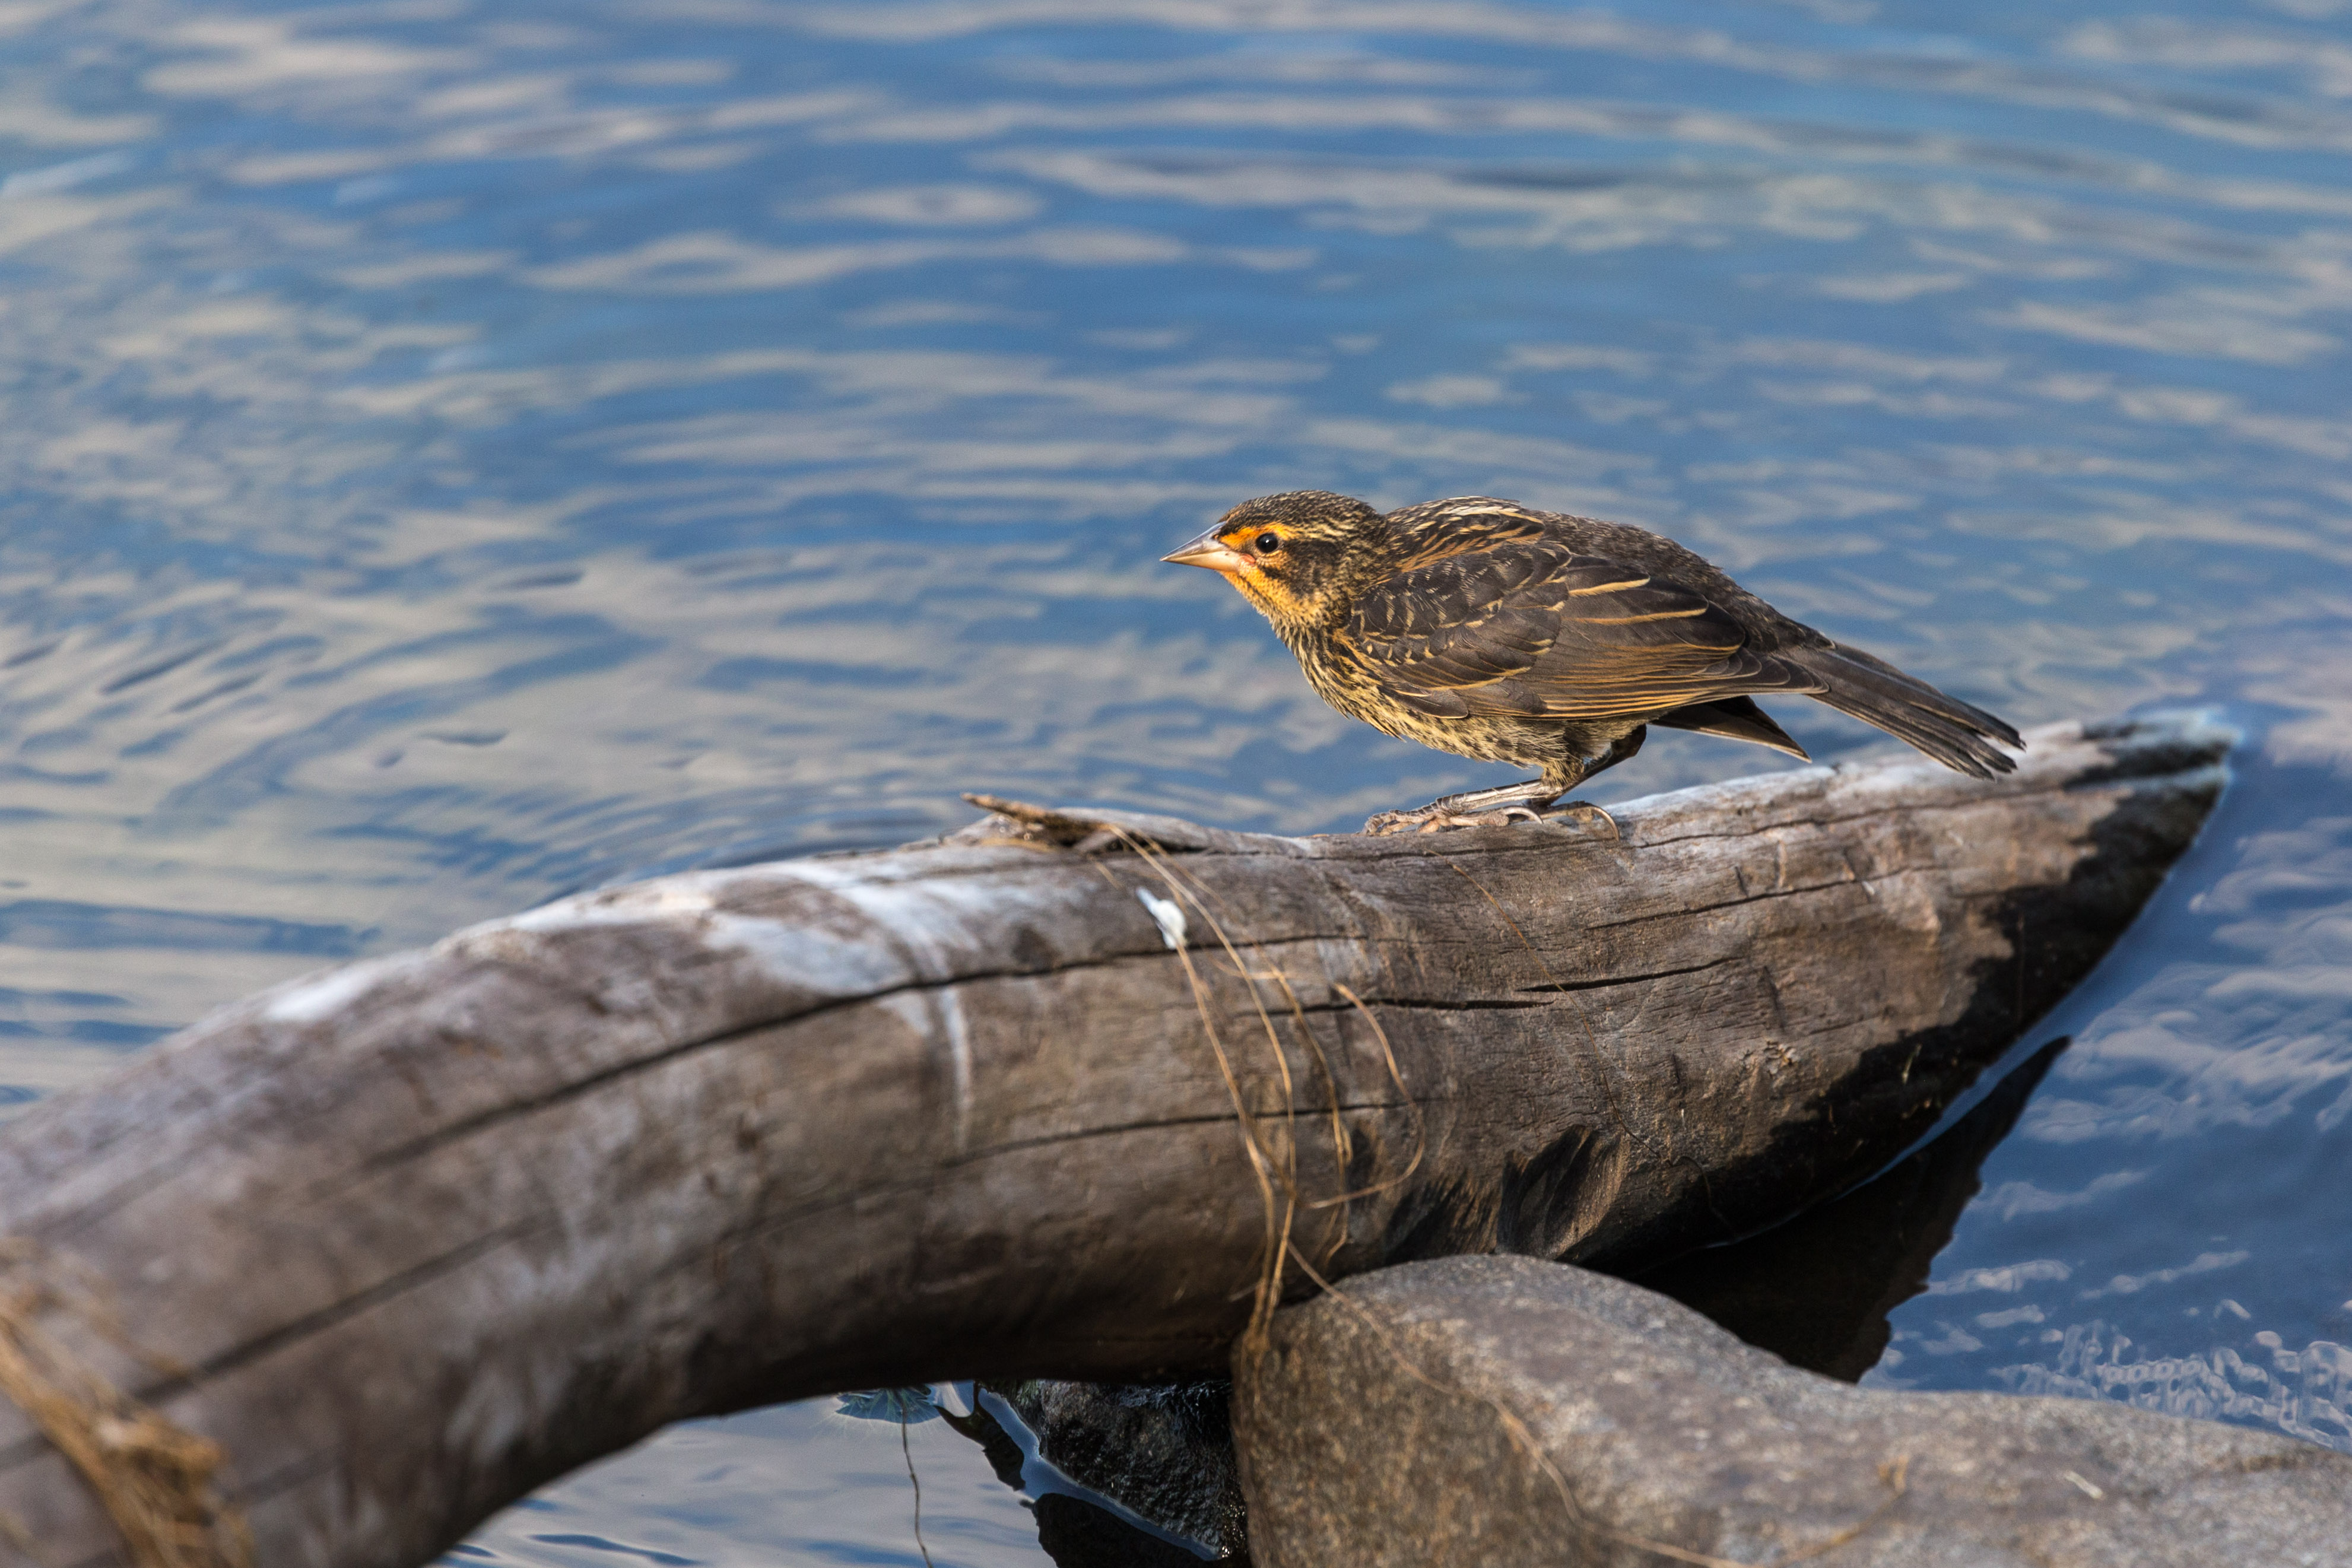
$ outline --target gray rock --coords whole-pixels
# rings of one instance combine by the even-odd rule
[[[1621,1280],[1525,1257],[1467,1257],[1399,1266],[1345,1281],[1342,1292],[1280,1312],[1262,1359],[1237,1352],[1234,1425],[1255,1561],[1264,1568],[1596,1565],[1825,1563],[1834,1568],[2193,1568],[2352,1565],[2352,1458],[2276,1434],[2179,1419],[2102,1403],[1969,1393],[1901,1393],[1860,1389],[1787,1365],[1664,1297]]]

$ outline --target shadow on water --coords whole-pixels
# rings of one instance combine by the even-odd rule
[[[1766,1232],[1692,1254],[1639,1277],[1638,1282],[1696,1310],[1741,1338],[1805,1369],[1853,1383],[1876,1363],[1891,1336],[1890,1313],[1927,1289],[1932,1261],[1949,1241],[1962,1210],[1980,1188],[1979,1171],[1987,1156],[2014,1126],[2033,1091],[2068,1042],[2062,1037],[2038,1049],[1944,1133],[1864,1184]]]

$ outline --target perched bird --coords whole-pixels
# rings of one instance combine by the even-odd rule
[[[1207,531],[1163,559],[1219,572],[1265,615],[1327,703],[1384,731],[1475,760],[1511,762],[1540,771],[1537,780],[1446,797],[1413,811],[1380,813],[1366,824],[1373,833],[1531,820],[1585,779],[1635,754],[1650,724],[1754,742],[1804,759],[1808,754],[1754,702],[1758,694],[1809,695],[1892,734],[1955,770],[1987,779],[2016,766],[1993,742],[2021,750],[2019,733],[2003,721],[1781,615],[1688,549],[1638,528],[1475,497],[1430,501],[1382,516],[1357,500],[1311,489],[1268,496],[1236,506]]]

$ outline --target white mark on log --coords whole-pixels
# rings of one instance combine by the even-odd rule
[[[790,988],[845,995],[862,994],[911,983],[919,978],[901,957],[880,943],[845,939],[807,926],[759,917],[722,913],[710,915],[701,930],[709,946],[738,952],[751,961],[768,978]]]
[[[464,1391],[447,1415],[444,1430],[450,1447],[473,1457],[475,1465],[488,1467],[520,1442],[546,1416],[527,1390],[531,1379],[527,1369],[494,1366],[486,1360],[465,1380]]]
[[[585,894],[560,900],[489,924],[499,928],[538,932],[567,928],[643,922],[659,917],[700,914],[711,909],[714,901],[706,883],[700,879],[666,879],[615,892]],[[457,933],[457,940],[487,928],[478,927]]]
[[[1171,951],[1181,951],[1185,945],[1188,929],[1187,919],[1181,906],[1175,900],[1160,897],[1148,889],[1138,887],[1137,895],[1158,925],[1164,943]]]
[[[938,993],[938,1006],[950,1053],[951,1086],[955,1110],[953,1146],[958,1157],[968,1153],[971,1100],[972,1058],[969,1030],[959,991],[950,987]]]
[[[2093,1500],[2104,1500],[2105,1490],[2073,1469],[2062,1471],[2063,1478],[2073,1484]]]
[[[732,913],[718,907],[731,884],[771,879],[772,868],[758,868],[750,876],[741,871],[691,873],[620,889],[579,895],[459,931],[440,944],[441,949],[475,948],[511,932],[559,938],[564,933],[620,926],[663,927],[712,950],[747,959],[764,977],[798,991],[844,996],[856,995],[933,977],[915,974],[904,958],[880,942],[842,937],[801,922]],[[340,982],[368,966],[357,965],[316,983]]]
[[[948,1091],[952,1103],[950,1135],[954,1152],[960,1156],[969,1152],[972,1097],[972,1055],[971,1034],[961,995],[951,987],[894,991],[877,999],[876,1006],[900,1021],[911,1034],[922,1040],[927,1053],[944,1047]]]
[[[415,955],[402,955],[398,957],[356,963],[309,980],[294,982],[269,1000],[262,1015],[268,1021],[302,1026],[316,1024],[334,1016],[394,972],[415,963]]]
[[[1024,917],[1045,918],[1082,902],[1092,890],[1080,883],[1044,888],[1031,882],[988,878],[896,882],[878,879],[869,868],[849,862],[796,862],[783,868],[792,878],[825,889],[856,908],[897,941],[919,966],[925,981],[942,982],[959,978],[971,968],[974,953],[990,950],[993,934]]]

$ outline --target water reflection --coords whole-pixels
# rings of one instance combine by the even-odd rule
[[[995,1568],[1044,1563],[1034,1519],[1019,1494],[999,1479],[982,1448],[940,1420],[916,1424],[902,1429],[898,1423],[840,1418],[824,1400],[669,1430],[616,1461],[606,1462],[501,1515],[442,1560],[450,1568],[489,1563],[540,1568],[639,1568],[648,1561],[734,1568],[768,1568],[778,1563],[856,1563],[921,1568],[926,1552],[936,1568]],[[919,1545],[909,1457],[921,1482],[921,1542]]]
[[[580,885],[656,868],[912,837],[960,819],[967,787],[1308,831],[1492,779],[1481,769],[1371,736],[1323,709],[1246,606],[1155,558],[1234,499],[1310,483],[1391,503],[1475,491],[1627,519],[1701,548],[1782,607],[2021,723],[2182,700],[2233,701],[2263,739],[2178,906],[2053,1027],[2078,1039],[2027,1110],[1934,1281],[2060,1263],[2067,1277],[1924,1295],[1898,1310],[1885,1377],[2121,1388],[2110,1370],[2221,1352],[2298,1391],[2351,1331],[2345,1251],[2328,1239],[2347,1082],[2341,952],[2352,522],[2341,364],[2352,304],[2352,128],[2341,8],[2225,0],[2188,17],[1824,0],[1801,6],[1653,0],[1594,10],[1504,3],[937,0],[905,4],[281,7],[96,0],[0,14],[0,1100],[79,1082],[214,1005],[327,960],[400,946]],[[1750,750],[1680,735],[1608,776],[1604,799],[1762,766]],[[1782,715],[1819,757],[1875,742],[1833,713]],[[631,1505],[603,1493],[557,1534],[630,1541]]]
[[[1988,1158],[1983,1193],[1967,1210],[1926,1294],[1896,1310],[1890,1350],[1865,1381],[1888,1386],[1975,1387],[2111,1398],[2176,1414],[2263,1422],[2339,1448],[2352,1446],[2352,1275],[2318,1214],[2341,1194],[2352,1103],[2352,1010],[2346,1007],[2344,937],[2352,928],[2352,818],[2340,814],[2344,773],[2268,756],[2251,757],[2203,839],[2125,947],[2060,1011],[2084,1027],[2021,1118],[2017,1136]]]

